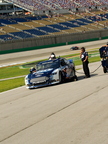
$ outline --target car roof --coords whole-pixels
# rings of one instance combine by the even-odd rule
[[[63,58],[59,58],[52,60],[48,60],[37,63],[40,64],[52,62],[59,62],[61,60],[59,59],[64,59]]]

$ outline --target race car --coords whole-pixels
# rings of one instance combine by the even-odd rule
[[[34,67],[33,70],[35,71],[30,70],[30,72],[25,78],[25,85],[28,87],[26,88],[32,89],[30,88],[35,88],[51,85],[64,82],[68,80],[77,80],[77,77],[75,71],[75,66],[72,60],[73,59],[68,60],[64,58],[58,58],[54,60],[50,60],[39,62],[36,66],[36,70]]]
[[[101,61],[103,69],[103,72],[106,73],[108,72],[108,46],[106,45],[107,46],[103,46],[99,49]]]
[[[79,47],[78,46],[74,46],[69,49],[71,50],[79,50]]]

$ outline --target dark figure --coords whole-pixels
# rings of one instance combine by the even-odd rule
[[[49,58],[49,60],[53,60],[56,59],[56,55],[52,52]]]
[[[108,57],[108,41],[107,44],[103,46],[99,49],[100,55],[100,57],[104,59],[104,58]]]
[[[105,54],[108,60],[108,42],[107,42],[105,50]]]
[[[88,64],[89,64],[88,57],[88,52],[86,52],[84,47],[82,47],[81,50],[80,57],[82,61],[83,66],[83,70],[85,74],[85,78],[89,78],[90,76],[90,74]]]
[[[101,61],[103,69],[104,74],[105,73],[108,72],[108,42],[107,44],[103,46],[99,49]]]
[[[36,69],[33,67],[31,68],[30,69],[30,74],[34,73],[35,71],[36,73]]]

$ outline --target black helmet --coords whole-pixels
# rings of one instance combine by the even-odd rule
[[[33,66],[31,69],[30,67],[30,71],[32,74],[33,71],[37,71],[36,70]]]

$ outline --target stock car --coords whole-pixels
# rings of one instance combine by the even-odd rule
[[[77,80],[77,77],[75,71],[75,66],[72,60],[73,59],[68,60],[64,58],[56,58],[58,59],[44,61],[40,62],[36,65],[36,71],[32,73],[32,72],[28,74],[25,78],[25,84],[28,89],[36,88],[46,86],[55,84],[64,82],[68,79],[69,80]]]
[[[71,50],[79,50],[79,47],[78,46],[74,46],[69,49]]]

